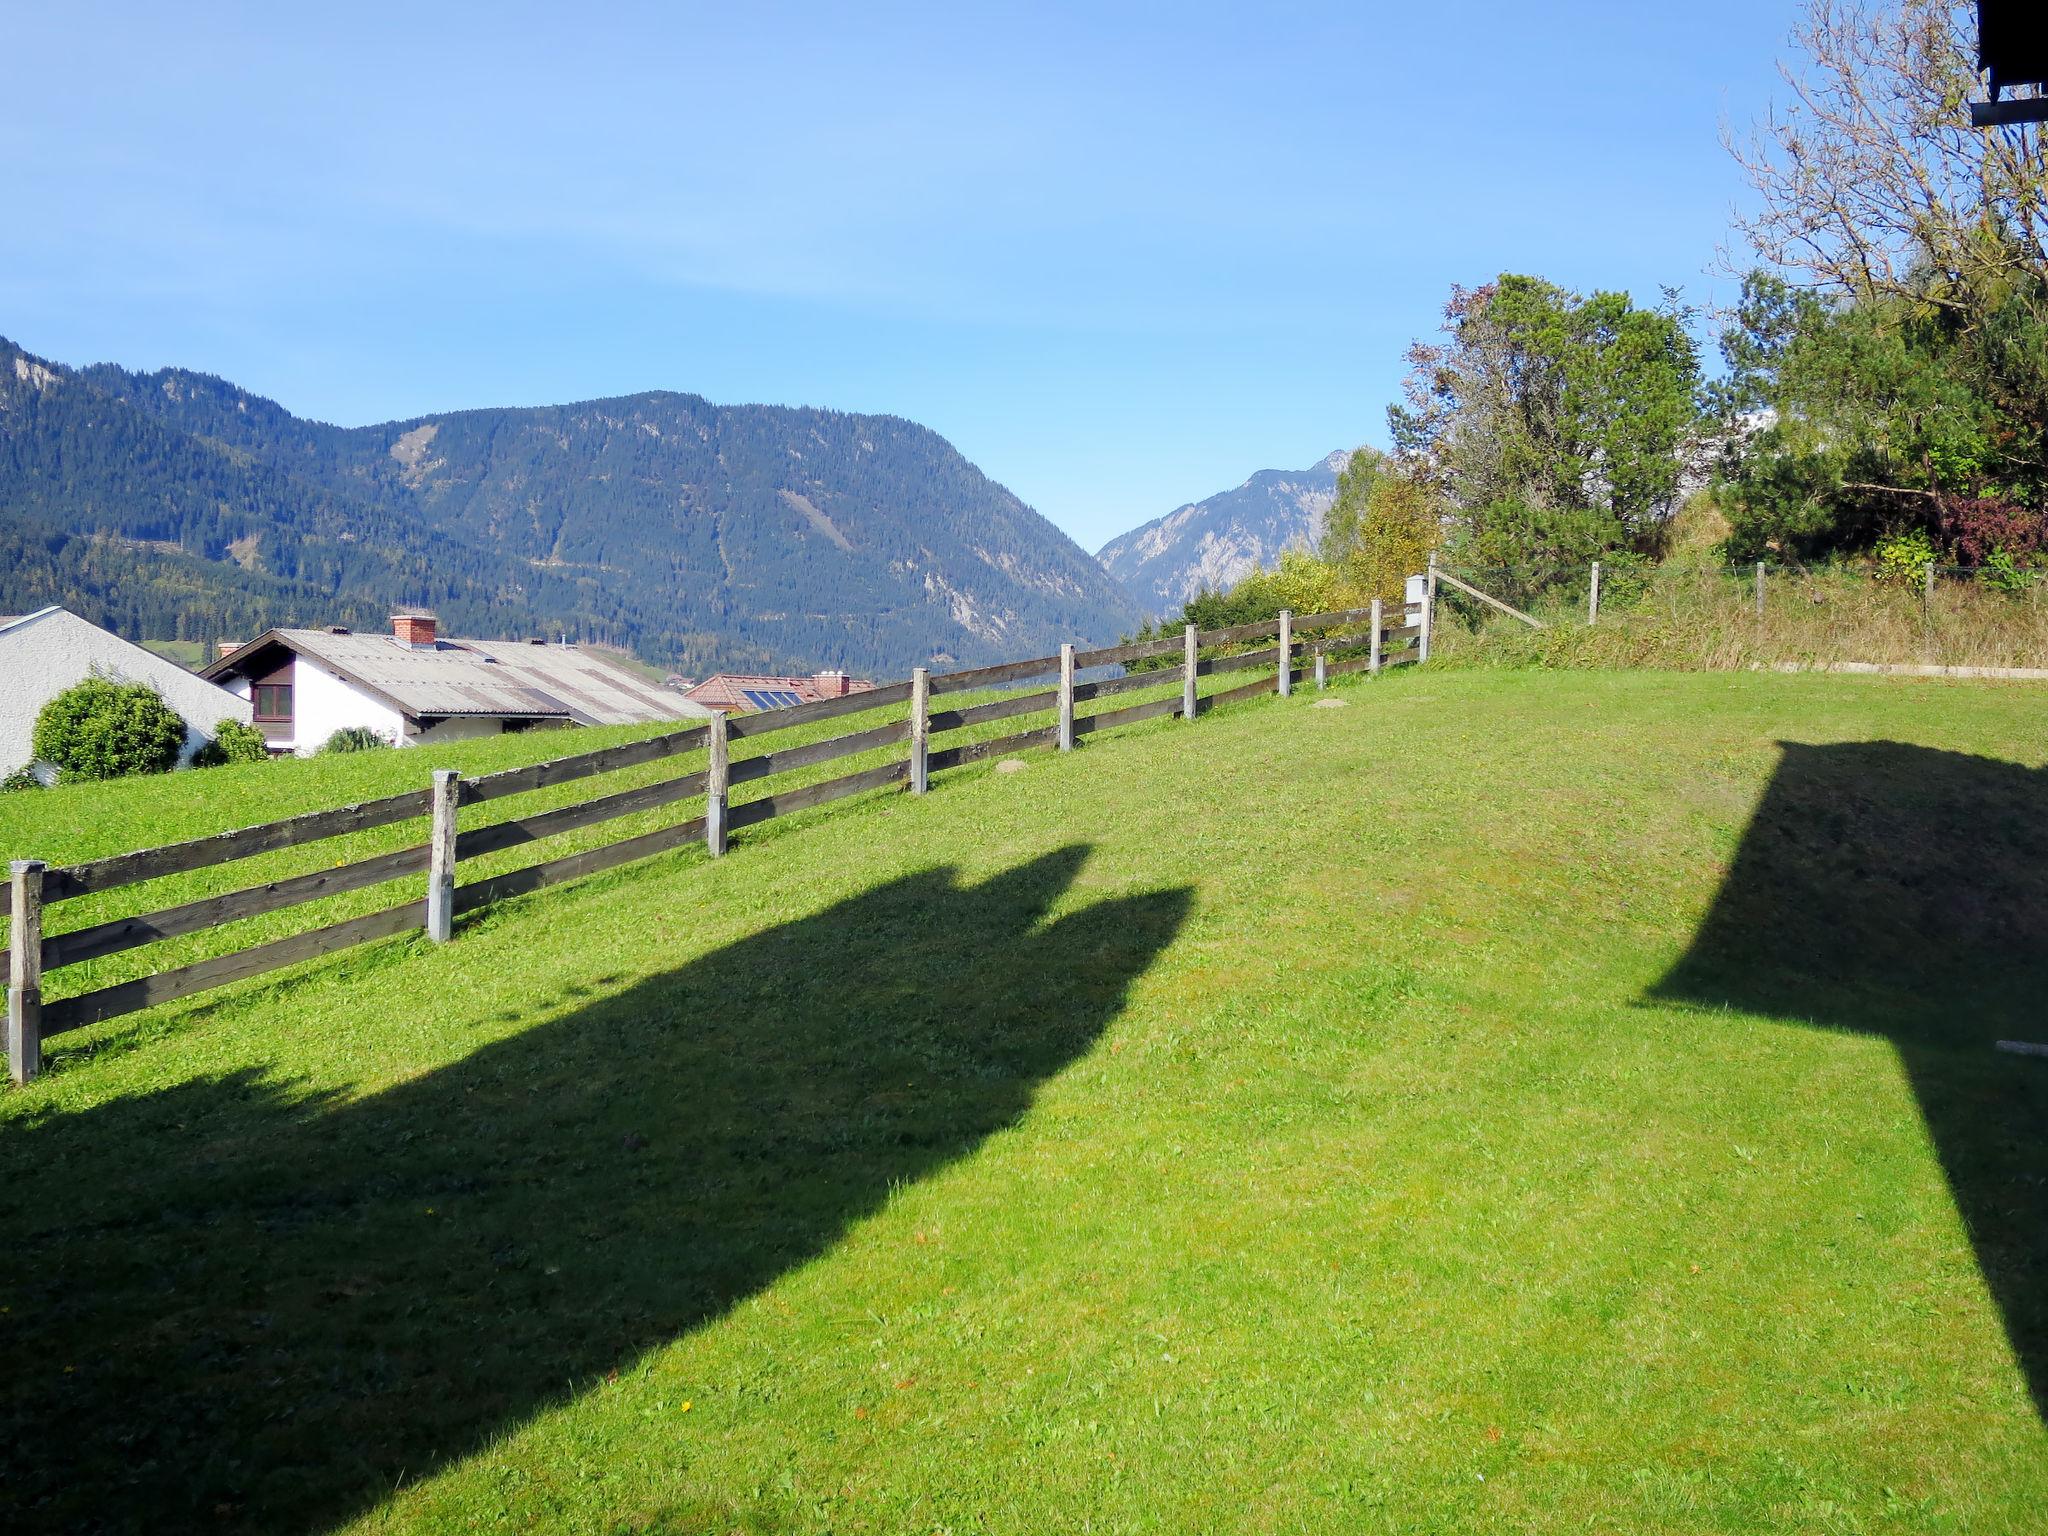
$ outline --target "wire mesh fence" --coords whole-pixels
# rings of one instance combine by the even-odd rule
[[[1648,665],[1702,667],[1875,663],[2004,668],[2048,667],[2048,578],[2012,565],[1805,565],[1772,561],[1736,565],[1662,564],[1625,559],[1592,563],[1551,562],[1498,567],[1444,560],[1439,568],[1521,610],[1541,626],[1540,631],[1491,609],[1446,583],[1440,591],[1440,655],[1521,659],[1557,665]]]

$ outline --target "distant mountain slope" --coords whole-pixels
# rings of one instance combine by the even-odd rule
[[[1262,470],[1236,488],[1181,507],[1107,543],[1096,558],[1148,614],[1168,614],[1204,588],[1225,589],[1256,567],[1272,565],[1288,545],[1311,545],[1320,537],[1324,516],[1334,502],[1338,477],[1350,454],[1338,450],[1305,471]]]
[[[435,606],[450,632],[484,635],[557,634],[617,644],[685,670],[834,666],[898,676],[915,663],[966,664],[1051,650],[1064,639],[1107,641],[1136,625],[1136,606],[1077,545],[927,429],[898,418],[768,406],[718,406],[692,395],[657,392],[557,407],[471,410],[349,430],[306,420],[217,378],[174,369],[143,375],[105,365],[71,370],[0,344],[0,612],[57,600],[139,637],[204,639],[279,624],[374,624],[399,603]]]

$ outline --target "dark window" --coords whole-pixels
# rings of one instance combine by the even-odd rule
[[[259,720],[283,721],[292,719],[293,701],[293,689],[291,684],[257,684],[254,690],[254,717]]]

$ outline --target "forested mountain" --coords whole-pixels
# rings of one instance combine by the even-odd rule
[[[1170,613],[1201,590],[1226,590],[1255,568],[1271,565],[1288,546],[1312,546],[1321,534],[1323,519],[1335,499],[1338,476],[1351,456],[1339,450],[1305,471],[1262,470],[1236,488],[1181,507],[1107,543],[1096,558],[1149,616]]]
[[[1062,639],[1110,641],[1136,623],[1135,606],[1079,547],[929,430],[898,418],[768,406],[719,407],[693,395],[658,392],[557,407],[472,410],[350,430],[306,420],[211,375],[52,365],[0,339],[0,612],[59,602],[137,639],[242,637],[273,624],[379,624],[394,605],[430,605],[456,635],[556,634],[620,645],[681,670],[839,666],[897,676],[916,663],[967,664],[1054,649]]]

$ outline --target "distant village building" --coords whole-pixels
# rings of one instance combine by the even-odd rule
[[[0,617],[0,777],[31,764],[33,725],[44,706],[59,693],[95,675],[153,686],[188,725],[184,760],[212,739],[217,724],[226,718],[247,724],[252,716],[250,702],[66,610],[55,605],[24,616]]]
[[[201,674],[250,702],[254,723],[275,752],[314,753],[339,730],[362,728],[397,746],[437,744],[548,726],[629,724],[706,717],[711,711],[591,650],[543,641],[489,641],[441,638],[432,614],[409,610],[393,616],[391,633],[358,634],[342,628],[272,630],[215,661]]]
[[[711,711],[722,713],[749,712],[778,708],[874,690],[873,681],[853,679],[844,671],[825,671],[805,677],[718,673],[687,689],[683,696]]]

